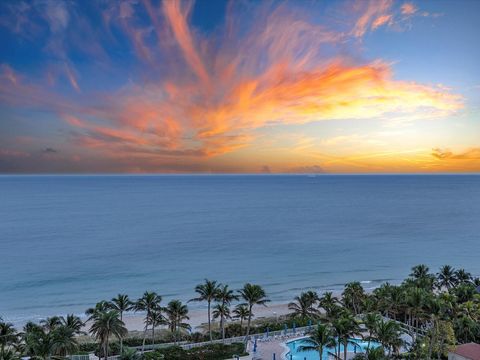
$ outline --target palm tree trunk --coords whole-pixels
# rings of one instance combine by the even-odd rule
[[[123,355],[123,337],[121,334],[119,341],[120,339],[120,355]],[[120,319],[123,323],[123,312],[120,312]]]
[[[144,352],[145,345],[146,339],[146,338],[148,327],[149,326],[145,325],[143,337],[142,348],[142,355]]]
[[[155,343],[155,327],[152,323],[152,347]]]
[[[222,314],[221,321],[221,328],[222,336],[222,340],[225,340],[225,320]]]
[[[212,338],[211,325],[211,301],[208,301],[208,326],[210,342],[212,342]]]
[[[343,348],[344,352],[344,360],[347,360],[347,341],[344,341],[344,350]]]
[[[108,334],[107,334],[105,343],[104,352],[105,360],[108,360],[108,346],[109,342],[108,338]]]
[[[323,346],[320,346],[319,349],[319,360],[322,360],[323,354]]]
[[[249,308],[249,313],[247,325],[246,340],[247,341],[248,341],[248,337],[249,337],[251,321],[252,313],[252,305],[250,305]]]

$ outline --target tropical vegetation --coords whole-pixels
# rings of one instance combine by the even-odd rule
[[[235,291],[225,284],[207,279],[195,288],[197,296],[190,300],[206,303],[207,327],[205,332],[190,332],[188,305],[178,300],[172,300],[162,307],[162,297],[153,291],[146,291],[137,301],[121,293],[109,301],[101,301],[85,311],[86,323],[76,315],[50,317],[37,323],[29,322],[18,332],[10,322],[0,320],[0,360],[17,360],[24,356],[42,360],[59,359],[75,354],[93,352],[104,359],[120,353],[122,360],[157,359],[200,359],[223,359],[244,351],[245,343],[235,345],[213,344],[185,351],[180,346],[150,350],[156,342],[206,342],[241,335],[247,340],[250,334],[281,330],[286,326],[290,327],[310,325],[311,336],[301,344],[299,351],[317,351],[321,360],[326,352],[337,359],[346,359],[348,346],[357,346],[357,338],[367,344],[363,353],[356,356],[360,359],[445,359],[449,350],[459,344],[480,341],[480,280],[464,270],[445,265],[435,274],[425,265],[417,265],[403,282],[395,285],[386,283],[367,293],[360,282],[347,283],[341,295],[328,292],[319,294],[312,290],[302,292],[288,304],[289,315],[274,319],[254,320],[256,306],[267,306],[269,299],[264,289],[259,285],[247,283],[240,289]],[[124,320],[125,313],[140,312],[145,320],[141,338],[128,335]],[[211,323],[215,318],[219,321],[218,327]]]

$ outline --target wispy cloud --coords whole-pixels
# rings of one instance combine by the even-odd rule
[[[44,6],[18,4],[15,19],[9,22],[4,16],[0,21],[14,32],[25,32],[25,36],[33,37],[38,15],[49,27],[45,49],[55,60],[45,60],[50,83],[41,78],[33,78],[4,63],[0,69],[0,101],[10,106],[36,108],[56,113],[70,128],[69,137],[76,146],[122,163],[125,159],[155,167],[160,163],[168,164],[173,158],[196,159],[221,155],[246,147],[254,141],[257,129],[279,125],[296,125],[329,120],[411,118],[423,115],[441,117],[451,115],[463,107],[463,98],[444,87],[394,79],[392,64],[378,59],[362,60],[351,50],[345,48],[348,39],[356,41],[370,31],[393,24],[399,16],[410,16],[418,11],[414,5],[405,2],[400,9],[390,0],[362,1],[354,5],[355,22],[351,31],[340,31],[312,20],[307,12],[295,9],[290,3],[250,5],[233,1],[228,7],[224,25],[214,34],[205,35],[192,26],[190,19],[194,3],[186,1],[140,2],[133,1],[109,2],[99,9],[104,25],[102,34],[80,14],[78,9],[66,2],[46,2]],[[110,61],[107,48],[115,45],[121,32],[130,42],[140,65],[129,72],[114,62],[108,68],[126,81],[114,89],[89,91],[86,84],[93,81],[74,64],[71,54],[74,50],[89,58]],[[63,92],[59,78],[66,80],[73,94]],[[74,32],[79,26],[85,38],[80,45]],[[304,167],[305,172],[314,172],[322,168]],[[24,30],[21,26],[26,20],[29,24]]]
[[[447,149],[434,148],[431,155],[437,159],[442,160],[480,160],[480,147],[478,148],[471,148],[463,152],[455,153]]]

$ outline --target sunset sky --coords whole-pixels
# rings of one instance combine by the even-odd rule
[[[383,173],[480,172],[480,1],[391,1],[387,0],[331,1],[222,1],[218,0],[176,1],[133,0],[115,1],[8,0],[0,2],[0,173],[161,173],[184,172],[241,173]]]

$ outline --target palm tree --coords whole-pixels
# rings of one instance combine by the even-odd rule
[[[205,282],[196,286],[195,291],[199,296],[188,301],[195,301],[200,302],[205,301],[207,302],[208,310],[207,309],[208,315],[208,328],[210,341],[212,341],[211,320],[211,303],[217,298],[220,286],[216,281],[205,279]]]
[[[224,285],[219,287],[216,300],[220,302],[220,307],[221,305],[222,310],[216,312],[220,317],[220,326],[222,335],[222,339],[225,339],[225,320],[228,319],[224,316],[227,315],[230,319],[230,312],[229,307],[234,300],[238,300],[239,296],[235,295],[233,290],[229,289],[229,285]],[[218,310],[218,306],[217,309]]]
[[[91,308],[88,308],[85,312],[85,313],[88,317],[87,321],[92,320],[97,313],[101,313],[106,311],[109,310],[110,306],[108,302],[104,300],[100,301],[101,302],[96,303],[95,307]]]
[[[230,310],[228,305],[219,303],[219,304],[214,305],[212,314],[214,319],[220,318],[220,324],[222,339],[223,341],[225,338],[225,328],[224,323],[227,319],[231,319]]]
[[[165,324],[165,319],[163,315],[162,314],[162,310],[159,306],[158,308],[153,310],[147,318],[146,320],[147,322],[146,324],[151,326],[152,330],[152,346],[156,345],[155,344],[155,328],[163,324]]]
[[[94,314],[92,319],[93,323],[90,329],[90,333],[98,340],[99,340],[103,347],[103,351],[105,360],[108,360],[108,353],[109,339],[112,335],[119,339],[127,334],[127,330],[123,321],[119,317],[119,313],[113,309],[109,311],[101,312]]]
[[[290,302],[288,305],[289,310],[292,310],[292,317],[300,317],[302,320],[314,318],[318,317],[320,311],[314,306],[319,299],[317,293],[313,291],[306,291],[308,292],[303,292],[298,296],[295,297],[293,302]]]
[[[455,333],[459,342],[463,343],[474,342],[476,338],[480,335],[480,326],[477,322],[466,316],[462,316],[456,319],[455,319],[454,323]]]
[[[319,324],[316,328],[310,335],[308,338],[302,340],[302,345],[298,347],[298,351],[302,352],[305,351],[311,351],[313,350],[318,351],[320,360],[322,360],[323,356],[323,351],[325,347],[330,347],[334,346],[335,339],[333,335],[332,329],[328,326],[323,324]]]
[[[440,270],[437,275],[437,279],[438,285],[440,289],[445,288],[448,290],[453,286],[455,285],[456,280],[455,269],[449,265],[445,265],[440,268]]]
[[[248,307],[249,312],[247,326],[246,339],[247,341],[250,333],[251,319],[253,314],[252,309],[254,305],[262,305],[266,306],[266,302],[271,301],[267,299],[266,294],[264,290],[261,286],[248,283],[244,285],[243,289],[239,290],[240,295],[246,303]]]
[[[185,329],[189,330],[191,328],[189,324],[184,321],[189,320],[188,311],[188,307],[179,300],[173,300],[168,303],[166,308],[164,309],[166,314],[166,322],[170,330],[174,336],[174,341],[177,342],[177,334],[180,329]]]
[[[350,339],[360,332],[359,326],[356,320],[350,312],[346,311],[341,314],[341,316],[333,322],[333,326],[336,332],[338,339],[339,343],[343,344],[344,360],[348,359],[347,358],[347,354],[348,344],[352,342]]]
[[[31,323],[27,323],[24,328],[25,332],[23,337],[25,342],[26,352],[34,358],[40,360],[46,360],[50,359],[54,352],[54,340],[52,335],[44,328],[38,325]]]
[[[133,309],[133,303],[130,299],[128,295],[124,294],[118,294],[117,297],[113,298],[112,299],[109,305],[110,308],[119,312],[120,316],[120,320],[124,321],[123,320],[123,315],[124,313]]]
[[[152,335],[154,335],[154,329],[158,316],[153,314],[160,310],[161,296],[154,292],[150,292],[146,291],[141,298],[139,298],[133,306],[134,311],[141,311],[145,312],[143,341],[142,344],[142,353],[144,352],[146,337],[149,325],[152,324]]]
[[[233,312],[235,314],[235,318],[240,320],[240,328],[241,332],[243,328],[243,321],[247,319],[248,319],[250,313],[248,309],[247,305],[243,304],[238,304],[235,308]]]
[[[390,356],[391,352],[398,350],[402,343],[401,334],[401,330],[400,326],[397,322],[391,321],[386,321],[383,319],[377,324],[376,332],[376,336],[378,340],[382,345],[388,349],[388,355]]]
[[[133,304],[128,295],[124,294],[118,294],[117,297],[113,298],[112,299],[109,305],[111,309],[118,311],[120,315],[120,320],[124,321],[123,320],[123,313],[132,310],[133,306]],[[120,354],[123,354],[123,337],[121,337],[120,340]]]
[[[472,278],[471,274],[463,269],[460,269],[455,272],[455,276],[458,284],[467,283],[469,283],[472,279]]]
[[[49,326],[41,326],[31,323],[27,323],[24,328],[24,333],[23,337],[25,342],[25,352],[37,359],[50,359],[54,356],[66,357],[67,355],[72,353],[77,349],[78,345],[75,336],[74,330],[64,325],[55,325],[53,329],[49,328]],[[51,325],[55,323],[55,320],[44,322]]]
[[[83,326],[85,325],[79,317],[73,314],[69,314],[65,317],[67,318],[62,317],[61,320],[62,325],[67,327],[69,328],[77,335],[85,334],[86,333],[82,331]]]
[[[0,359],[4,352],[6,347],[16,342],[18,338],[18,335],[12,323],[4,322],[0,317]]]
[[[78,348],[78,344],[75,335],[75,331],[71,328],[64,325],[60,325],[48,334],[51,335],[53,339],[53,352],[58,355],[65,358],[68,354],[72,354]]]
[[[408,290],[406,298],[407,301],[408,311],[410,315],[410,326],[414,327],[414,331],[415,335],[419,324],[420,315],[421,316],[423,311],[423,307],[425,303],[427,294],[426,291],[421,288],[412,288]]]
[[[13,350],[12,349],[8,349],[0,353],[0,359],[3,360],[20,360],[20,356]]]
[[[428,266],[424,264],[420,264],[413,267],[412,267],[410,275],[412,278],[417,279],[417,280],[428,276],[429,274],[429,268]]]
[[[62,321],[61,317],[57,316],[53,316],[42,320],[40,322],[43,326],[48,332],[55,330],[58,326],[62,325]]]
[[[346,307],[352,310],[355,315],[359,314],[364,300],[366,296],[363,288],[360,282],[350,282],[345,285],[345,288],[342,294],[343,301]]]
[[[332,292],[326,292],[320,297],[319,302],[319,307],[324,309],[326,314],[327,319],[332,319],[335,312],[337,308],[338,302],[338,300],[334,297]]]
[[[430,360],[432,357],[433,348],[436,343],[439,332],[439,324],[441,319],[444,314],[444,309],[443,302],[437,298],[433,298],[428,300],[427,307],[427,312],[429,316],[432,326],[429,333],[429,340],[428,359]]]
[[[382,318],[379,313],[371,312],[373,313],[368,313],[364,316],[363,321],[364,324],[368,332],[367,341],[368,341],[366,351],[367,355],[369,353],[371,341],[374,341],[378,339],[375,336],[378,325]]]

